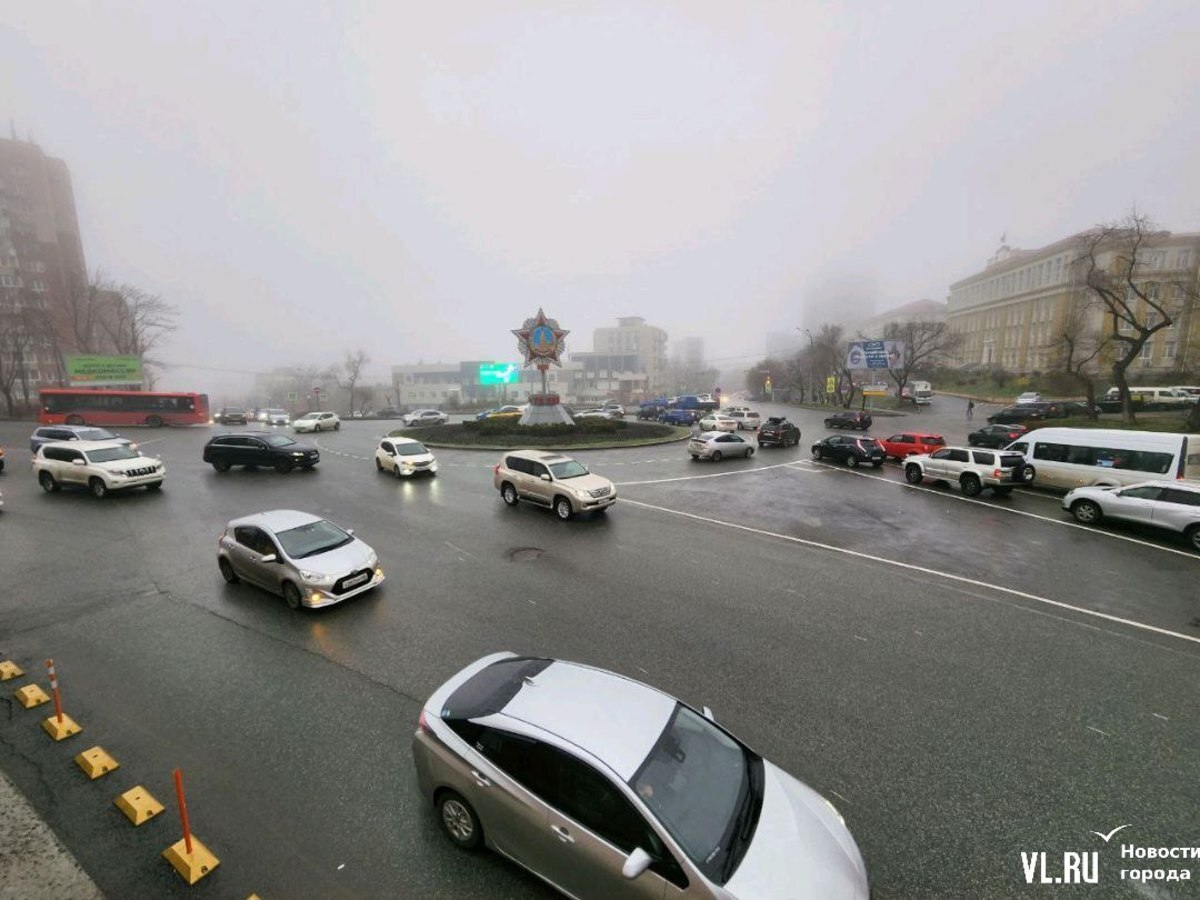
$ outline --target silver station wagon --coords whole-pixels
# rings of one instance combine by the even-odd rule
[[[476,661],[441,686],[424,705],[412,746],[421,794],[435,806],[444,833],[461,849],[487,846],[531,871],[566,895],[583,900],[662,898],[864,900],[869,896],[868,876],[860,851],[837,810],[818,793],[756,754],[715,722],[707,709],[700,711],[637,681],[585,665],[501,652]]]

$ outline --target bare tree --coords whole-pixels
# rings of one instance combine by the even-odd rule
[[[1057,322],[1046,347],[1054,366],[1072,379],[1085,393],[1089,419],[1096,419],[1096,374],[1099,369],[1099,360],[1108,355],[1112,343],[1100,320],[1098,300],[1091,293],[1081,292],[1070,296],[1064,317]]]
[[[87,354],[96,354],[113,350],[102,327],[101,322],[113,300],[112,296],[114,289],[107,281],[102,270],[96,270],[88,281],[81,283],[73,280],[68,286],[64,296],[65,312],[71,327],[71,334],[76,352]]]
[[[855,389],[852,372],[847,365],[848,342],[845,338],[843,325],[826,323],[821,325],[819,330],[813,339],[813,351],[819,373],[823,372],[834,378],[833,402],[848,409],[853,401]]]
[[[361,348],[353,352],[347,351],[343,362],[340,367],[333,367],[330,371],[338,387],[348,391],[349,397],[349,411],[352,416],[355,410],[355,396],[356,386],[361,377],[363,367],[370,359]]]
[[[97,321],[116,354],[138,356],[142,361],[143,367],[160,364],[149,355],[177,326],[178,308],[157,296],[125,283],[116,287],[102,289],[99,294],[100,310]]]
[[[12,296],[0,308],[0,395],[4,400],[8,416],[17,415],[21,408],[32,406],[33,369],[37,366],[38,355],[43,356],[55,347],[53,326],[49,314],[35,298]]]
[[[1172,325],[1180,313],[1177,305],[1169,302],[1167,294],[1173,294],[1188,306],[1195,306],[1196,290],[1193,282],[1157,277],[1156,254],[1165,252],[1153,249],[1154,240],[1166,234],[1156,230],[1151,219],[1134,211],[1120,222],[1097,227],[1082,238],[1080,252],[1075,262],[1078,276],[1088,292],[1101,306],[1102,315],[1106,319],[1105,332],[1115,348],[1111,369],[1121,399],[1124,422],[1135,422],[1126,371],[1155,333]]]
[[[898,396],[903,396],[903,391],[913,373],[937,367],[953,356],[962,343],[962,335],[949,329],[945,321],[917,320],[918,321],[888,323],[884,329],[884,340],[904,342],[904,351],[899,360],[899,365],[889,366],[888,373],[896,383]]]

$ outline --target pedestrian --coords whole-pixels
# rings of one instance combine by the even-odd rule
[[[968,421],[973,420],[974,401],[969,399],[968,401],[966,415]]]

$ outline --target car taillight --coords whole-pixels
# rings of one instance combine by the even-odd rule
[[[419,730],[428,734],[433,735],[433,732],[428,723],[426,715],[426,711],[422,709],[419,716],[418,725]]]
[[[1012,432],[1007,435],[1010,439],[1015,439],[1020,436],[1018,432]]]
[[[500,464],[498,462],[493,468],[493,472],[494,474],[498,474],[500,468]]]
[[[1003,470],[999,469],[994,469],[993,473],[993,477],[998,478],[996,479],[1002,478],[1003,474]]]

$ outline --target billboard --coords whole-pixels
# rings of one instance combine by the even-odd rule
[[[78,355],[65,357],[69,385],[73,387],[99,387],[141,384],[143,380],[140,357],[130,355],[112,356]]]
[[[519,379],[520,368],[517,364],[509,363],[483,363],[478,366],[478,384],[483,385],[504,385],[516,383]]]
[[[902,341],[865,340],[849,342],[845,366],[849,369],[896,369],[903,368],[906,348],[906,343]]]

